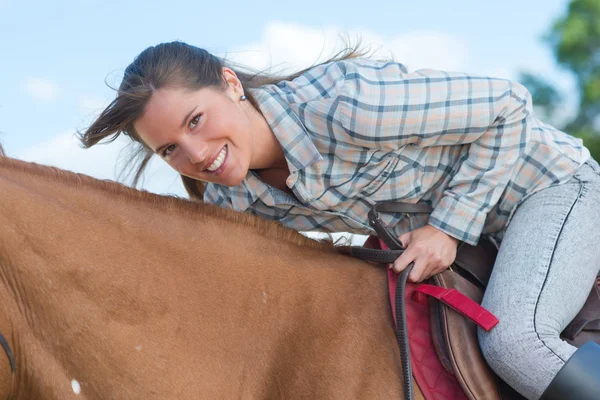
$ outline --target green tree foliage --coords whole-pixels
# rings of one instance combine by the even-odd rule
[[[600,0],[572,0],[565,15],[557,19],[553,24],[545,40],[551,47],[558,64],[570,71],[575,77],[578,91],[579,101],[578,112],[574,119],[563,126],[552,121],[552,113],[560,107],[561,97],[551,84],[531,74],[523,73],[519,80],[531,91],[537,115],[539,109],[542,119],[554,123],[569,133],[582,138],[596,160],[600,160]]]
[[[567,14],[556,21],[547,37],[547,41],[551,45],[558,63],[572,72],[575,76],[579,91],[580,102],[578,115],[568,126],[569,130],[596,131],[595,124],[600,113],[600,0],[572,0],[569,5]]]
[[[534,106],[535,115],[547,122],[554,123],[553,118],[554,113],[562,101],[562,97],[558,91],[552,86],[552,84],[536,75],[525,72],[520,74],[519,82],[525,86],[531,93]]]

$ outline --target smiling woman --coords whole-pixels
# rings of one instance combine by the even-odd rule
[[[426,69],[409,72],[402,63],[358,56],[361,52],[350,46],[337,60],[320,64],[281,80],[265,74],[244,74],[201,48],[178,42],[158,44],[143,51],[126,70],[117,97],[81,137],[86,148],[124,133],[141,145],[149,157],[156,152],[181,175],[191,197],[222,207],[255,214],[301,231],[320,231],[374,234],[369,225],[369,212],[374,204],[386,202],[425,203],[434,210],[425,217],[405,218],[397,212],[383,222],[406,247],[392,268],[398,273],[414,263],[408,281],[420,282],[447,269],[454,260],[461,241],[475,246],[482,237],[502,245],[482,304],[503,322],[491,332],[479,331],[481,349],[494,371],[527,398],[540,398],[577,349],[560,338],[560,333],[580,310],[595,281],[600,265],[600,230],[592,224],[600,218],[600,168],[581,141],[536,119],[530,94],[523,85],[507,80],[455,72]],[[600,374],[600,360],[590,369]]]
[[[285,178],[289,173],[281,147],[260,111],[259,103],[252,89],[282,81],[289,81],[305,73],[308,69],[287,76],[251,71],[248,67],[235,65],[213,55],[203,49],[180,42],[172,42],[150,47],[140,53],[126,69],[116,97],[86,131],[78,134],[84,147],[89,148],[102,141],[114,141],[121,133],[129,137],[138,145],[126,168],[131,166],[134,173],[133,186],[137,183],[151,158],[156,154],[160,156],[181,175],[183,185],[192,199],[203,201],[206,181],[234,186],[241,182],[249,170],[257,170],[261,178],[273,186],[286,191]],[[366,54],[358,42],[354,47],[348,43],[347,48],[325,62],[357,58]]]

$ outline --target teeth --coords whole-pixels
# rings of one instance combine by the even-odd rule
[[[222,164],[225,158],[226,152],[227,147],[225,145],[214,162],[206,169],[208,170],[212,172],[213,172],[219,168]]]

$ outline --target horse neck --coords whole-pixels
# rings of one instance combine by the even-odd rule
[[[62,396],[73,379],[87,383],[87,390],[108,398],[112,392],[137,398],[145,386],[157,390],[151,374],[140,374],[145,365],[156,365],[157,359],[184,364],[194,353],[198,359],[214,353],[214,347],[247,352],[249,340],[260,354],[270,354],[274,337],[256,337],[268,320],[287,336],[290,314],[318,315],[334,301],[344,301],[344,295],[370,297],[382,304],[381,297],[372,288],[381,285],[381,274],[359,262],[290,240],[277,240],[269,231],[281,228],[246,217],[214,216],[199,210],[195,214],[175,201],[163,205],[164,199],[124,195],[115,187],[105,190],[92,183],[75,185],[73,177],[35,173],[27,167],[7,168],[0,159],[0,216],[3,221],[0,231],[0,296],[11,298],[1,306],[10,313],[13,337],[19,338],[14,348],[28,368],[21,368],[21,390],[30,390],[23,398]],[[338,304],[340,314],[364,312],[366,304],[352,311]],[[347,265],[342,272],[337,267],[343,257]],[[124,382],[140,382],[139,386],[124,387]],[[231,366],[223,366],[223,377],[231,372]],[[248,218],[245,224],[236,223],[236,219]],[[244,323],[242,331],[238,324],[242,319]],[[336,285],[335,297],[330,289]]]

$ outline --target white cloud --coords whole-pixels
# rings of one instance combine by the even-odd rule
[[[25,91],[32,97],[35,99],[45,101],[50,101],[54,100],[59,96],[60,90],[59,86],[55,83],[45,78],[30,78],[25,81],[24,86]]]
[[[430,31],[422,31],[397,36],[383,42],[384,45],[389,48],[396,60],[407,65],[410,70],[425,68],[441,69],[453,71],[464,70],[468,62],[468,52],[466,44],[446,33]]]
[[[266,25],[261,42],[246,44],[240,50],[224,54],[228,59],[258,69],[273,67],[277,70],[284,66],[289,71],[309,66],[318,60],[322,61],[338,51],[342,43],[339,33],[341,30],[334,26],[319,29],[293,24],[274,22]],[[425,67],[452,70],[463,70],[468,60],[468,53],[466,45],[458,39],[451,36],[446,33],[429,31],[417,32],[390,37],[383,37],[367,30],[348,31],[348,35],[352,40],[360,36],[363,44],[372,48],[379,57],[387,57],[391,55],[398,61],[404,64],[411,70]]]
[[[343,30],[333,26],[320,29],[290,23],[272,22],[265,27],[261,41],[245,45],[238,50],[223,54],[229,59],[257,69],[272,67],[280,70],[285,66],[288,71],[306,67],[318,60],[324,60],[336,52],[342,43],[339,33]],[[361,29],[348,32],[348,36],[353,39],[360,36],[364,44],[370,46],[381,57],[393,56],[396,60],[403,63],[411,70],[425,67],[452,70],[465,70],[470,63],[467,45],[460,40],[442,32],[426,31],[408,33],[389,37],[384,37],[368,30]],[[18,157],[29,161],[33,161],[87,174],[98,178],[116,180],[117,170],[115,166],[119,160],[119,154],[128,142],[128,138],[120,138],[114,143],[96,146],[88,150],[81,149],[72,133],[62,133],[47,141],[23,152]],[[150,165],[143,188],[160,193],[172,193],[184,195],[184,191],[176,173],[169,168],[162,160],[157,159]],[[32,96],[49,101],[59,95],[59,87],[47,79],[33,78],[27,81],[27,90]],[[79,97],[79,106],[83,119],[90,119],[111,101],[93,94]],[[496,65],[496,73],[505,76],[509,74],[510,69]]]
[[[266,68],[272,66],[287,66],[289,70],[307,67],[318,60],[323,60],[339,50],[341,43],[338,27],[328,27],[319,29],[293,24],[274,22],[266,26],[261,41],[243,46],[241,50],[227,54],[228,58],[254,68]],[[397,60],[404,63],[411,69],[430,67],[453,69],[459,69],[464,65],[467,58],[466,47],[458,40],[441,33],[431,32],[421,32],[386,38],[365,30],[348,32],[350,38],[361,37],[365,45],[371,45],[373,49],[379,49],[378,54],[383,57],[392,54]],[[123,137],[111,144],[95,146],[91,149],[81,149],[77,140],[71,132],[64,132],[15,156],[24,160],[36,162],[90,175],[97,178],[116,180],[118,171],[116,166],[119,161],[119,155],[128,143],[128,139]],[[177,174],[168,167],[162,160],[157,159],[151,163],[142,186],[146,190],[162,193],[185,194]],[[59,86],[47,79],[33,78],[26,81],[27,92],[37,99],[52,100],[59,95]],[[110,100],[91,94],[79,97],[79,106],[83,119],[90,119],[108,104]]]
[[[79,106],[81,110],[85,113],[102,111],[111,101],[98,97],[92,96],[87,95],[85,96],[81,96],[79,100]]]
[[[112,143],[104,145],[97,145],[89,149],[82,149],[75,135],[69,131],[57,135],[47,141],[25,150],[21,154],[17,154],[16,158],[41,164],[54,166],[59,168],[81,173],[100,179],[118,180],[118,164],[123,161],[122,157],[126,155],[129,139],[121,137]],[[185,197],[185,192],[180,181],[178,174],[169,167],[161,160],[153,160],[147,171],[141,188],[152,192],[167,194],[174,194]]]

